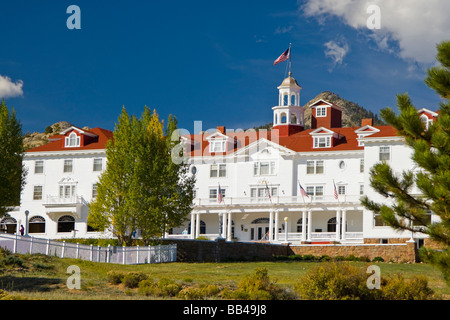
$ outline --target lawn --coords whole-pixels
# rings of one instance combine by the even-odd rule
[[[176,263],[144,265],[128,265],[108,264],[69,259],[63,259],[41,255],[16,255],[21,262],[0,265],[0,289],[5,290],[10,297],[30,299],[59,300],[75,300],[146,299],[162,299],[151,296],[146,296],[139,294],[137,289],[127,289],[120,285],[112,285],[108,280],[108,272],[112,270],[123,273],[132,272],[144,272],[150,279],[157,280],[167,278],[186,285],[205,285],[212,284],[222,287],[235,287],[245,276],[253,274],[256,268],[266,268],[271,281],[285,288],[292,288],[293,284],[303,275],[322,262],[286,261],[258,262],[195,263]],[[401,264],[377,262],[383,277],[401,273],[407,278],[419,275],[427,276],[430,288],[434,290],[438,299],[450,299],[450,289],[445,283],[439,271],[428,264]],[[81,290],[68,290],[66,283],[68,277],[67,268],[72,265],[80,267],[81,277]],[[375,263],[349,262],[354,266],[366,270],[369,265]]]

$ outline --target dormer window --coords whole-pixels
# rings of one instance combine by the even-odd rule
[[[210,143],[209,148],[210,146],[210,151],[211,153],[218,152],[225,152],[226,150],[226,141],[224,140],[211,140]]]
[[[326,106],[322,106],[320,107],[316,107],[316,117],[326,117],[327,115],[327,108]]]
[[[80,145],[80,137],[75,134],[73,131],[69,136],[65,138],[65,147],[79,147]]]
[[[314,148],[327,148],[331,147],[331,136],[326,136],[328,137],[321,136],[323,137],[314,137]]]

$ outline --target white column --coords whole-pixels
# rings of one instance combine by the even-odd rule
[[[278,241],[278,232],[279,226],[278,228],[279,213],[277,209],[275,212],[275,228],[274,226],[275,230],[275,241]]]
[[[342,210],[342,238],[341,236],[342,241],[345,241],[346,239],[346,210]]]
[[[196,216],[194,212],[191,212],[191,216],[190,233],[190,237],[191,239],[195,239],[195,216]]]
[[[307,226],[306,211],[302,211],[302,241],[306,241],[306,232]]]
[[[271,242],[273,239],[273,211],[271,210],[269,214],[269,241]]]
[[[308,210],[308,217],[307,221],[308,225],[307,232],[307,241],[311,241],[312,239],[312,211],[310,210]]]
[[[340,242],[340,220],[341,214],[340,216],[341,211],[339,210],[337,210],[336,213],[336,241]]]
[[[223,213],[221,212],[218,213],[219,227],[218,229],[219,233],[219,238],[223,238]],[[222,229],[221,226],[221,221],[222,223]]]
[[[196,213],[196,218],[195,233],[195,234],[197,238],[200,234],[200,213]]]
[[[227,233],[227,241],[232,241],[232,213],[230,210],[228,213],[228,217],[227,221],[228,219],[227,230],[228,228]]]
[[[225,211],[223,214],[222,212],[222,217],[223,221],[222,226],[222,237],[225,239],[227,239],[227,214]]]

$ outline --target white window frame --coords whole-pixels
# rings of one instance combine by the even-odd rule
[[[227,175],[227,168],[226,164],[211,164],[210,167],[210,178],[225,178]],[[213,172],[215,172],[215,175],[213,175]],[[214,168],[215,166],[215,170]]]
[[[365,168],[364,159],[365,158],[361,158],[360,161],[360,173],[364,173]]]
[[[36,174],[43,174],[44,172],[44,161],[42,160],[37,160],[35,161],[34,172]],[[42,172],[38,172],[38,167],[41,171]],[[38,165],[38,163],[40,164],[42,165]]]
[[[307,175],[314,174],[324,174],[325,172],[325,160],[307,160],[306,169],[306,173]],[[308,172],[308,168],[313,169],[312,172]],[[318,172],[319,167],[320,168],[322,168],[322,172]],[[308,167],[308,163],[311,164],[312,162],[313,166],[309,165]],[[319,166],[319,163],[322,163],[322,166]]]
[[[209,202],[212,203],[216,203],[218,202],[217,195],[218,197],[218,192],[219,188],[217,187],[213,187],[215,188],[209,188]],[[226,192],[227,188],[221,187],[221,192],[224,199],[226,196]]]
[[[39,201],[43,200],[43,186],[41,185],[36,185],[34,186],[33,187],[33,201]],[[40,197],[36,197],[39,192],[38,190],[37,192],[37,188],[40,188]]]
[[[269,198],[267,194],[267,187],[265,186],[252,186],[250,189],[250,195],[251,201],[261,201],[268,200]],[[270,193],[271,197],[277,197],[278,195],[278,187],[274,186],[268,186]]]
[[[93,172],[101,172],[103,169],[103,159],[99,158],[95,158],[94,160],[93,158]],[[100,167],[98,171],[98,166]],[[98,163],[99,162],[101,163]]]
[[[306,192],[310,197],[315,199],[316,200],[323,200],[324,194],[324,185],[307,185],[306,188]],[[321,190],[321,194],[317,192],[320,190]]]
[[[65,138],[65,147],[79,147],[80,145],[80,137],[76,134],[73,131],[69,136]]]
[[[258,161],[254,162],[253,169],[253,175],[256,176],[272,176],[277,174],[277,170],[276,161],[266,160],[268,161]],[[262,165],[267,166],[268,170],[268,172],[267,174],[263,174],[261,170],[262,166]]]
[[[379,149],[379,161],[391,161],[392,156],[391,155],[391,147],[389,146],[380,146]],[[388,159],[380,159],[382,158],[381,154],[388,154]],[[382,148],[384,151],[386,152],[382,152]],[[387,153],[386,151],[387,149]]]
[[[96,183],[92,185],[92,199],[96,199],[96,198],[98,194],[98,184]]]
[[[332,136],[330,135],[328,136],[315,136],[313,140],[313,148],[331,148],[331,140]],[[323,141],[320,140],[324,139],[323,140]],[[322,143],[322,147],[321,145]]]
[[[346,195],[346,191],[347,191],[346,185],[337,185],[338,196],[339,195]]]
[[[316,117],[326,117],[327,115],[327,107],[325,106],[319,106],[321,107],[316,107]]]
[[[210,153],[225,152],[226,152],[226,140],[222,139],[218,139],[216,140],[211,140],[209,144],[209,149]]]
[[[69,159],[65,159],[63,165],[63,172],[66,173],[73,173],[73,160]],[[70,171],[66,171],[66,164],[67,162],[67,167],[69,167],[68,163],[69,163],[70,160]]]

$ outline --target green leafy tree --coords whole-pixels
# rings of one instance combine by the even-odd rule
[[[362,203],[368,209],[381,215],[382,219],[390,226],[397,230],[406,230],[425,233],[433,240],[442,246],[442,250],[435,250],[422,248],[420,256],[439,267],[448,283],[450,283],[450,253],[449,249],[450,237],[450,104],[448,100],[450,96],[450,42],[445,42],[437,45],[438,53],[437,58],[441,66],[430,69],[425,82],[428,86],[436,91],[446,101],[440,103],[439,115],[435,123],[425,128],[419,117],[416,109],[407,94],[397,95],[397,105],[400,112],[398,116],[390,107],[381,111],[381,115],[386,122],[396,128],[399,134],[412,149],[412,158],[417,170],[407,170],[398,175],[387,163],[378,163],[370,169],[370,183],[373,189],[382,195],[393,200],[393,204],[379,203],[369,200],[367,196],[363,198]],[[429,214],[430,210],[439,217],[439,221],[431,221]],[[412,194],[415,187],[420,191],[420,196]]]
[[[20,121],[16,118],[15,109],[9,111],[3,99],[0,105],[0,217],[4,216],[12,207],[20,204],[20,194],[25,183],[26,171],[22,162],[24,150],[22,128]]]
[[[174,163],[171,158],[171,150],[178,142],[172,142],[171,137],[176,128],[176,120],[171,116],[165,129],[156,112],[146,107],[141,117],[129,116],[124,107],[119,118],[114,133],[114,139],[108,142],[106,149],[107,167],[105,171],[100,177],[97,187],[97,197],[90,205],[89,224],[95,228],[102,229],[112,226],[115,234],[121,243],[131,244],[133,231],[140,230],[143,239],[146,243],[156,236],[160,236],[169,228],[179,226],[191,210],[194,180],[187,175],[187,165]]]

